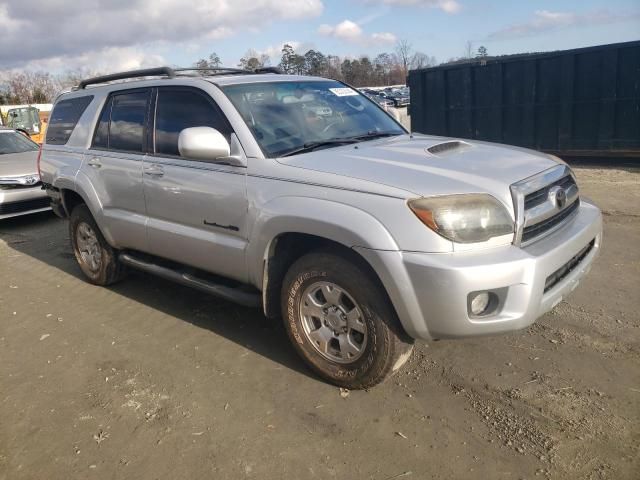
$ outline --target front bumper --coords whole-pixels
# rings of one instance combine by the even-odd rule
[[[17,216],[40,212],[51,209],[49,197],[39,184],[38,186],[30,187],[31,188],[0,189],[0,220]]]
[[[496,334],[524,328],[549,311],[575,289],[581,279],[589,270],[600,249],[602,238],[602,218],[599,209],[590,203],[583,201],[576,216],[554,233],[524,248],[511,245],[475,252],[460,252],[443,254],[381,251],[357,249],[371,264],[378,273],[407,333],[414,338],[427,340]],[[500,301],[495,313],[475,319],[468,311],[468,297],[471,292],[486,291],[500,291]],[[579,255],[592,241],[593,245],[586,255]],[[562,268],[571,265],[570,271]],[[555,280],[553,286],[549,287],[551,280]],[[558,271],[563,274],[558,280]]]

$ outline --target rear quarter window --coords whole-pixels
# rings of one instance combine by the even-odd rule
[[[54,107],[49,119],[46,137],[46,143],[54,145],[63,145],[67,143],[78,121],[94,97],[92,95],[88,96],[78,97],[59,101]]]

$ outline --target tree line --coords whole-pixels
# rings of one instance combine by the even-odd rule
[[[238,68],[250,70],[272,66],[288,74],[309,75],[336,79],[357,87],[370,86],[380,86],[404,84],[409,70],[429,67],[437,65],[437,58],[415,50],[407,40],[399,40],[392,52],[382,52],[372,57],[364,55],[357,58],[349,58],[323,53],[318,50],[310,49],[303,53],[297,52],[292,45],[286,44],[282,48],[279,63],[272,65],[270,56],[251,49],[247,51],[238,64]],[[78,84],[81,79],[99,75],[105,73],[83,69],[64,72],[57,75],[45,72],[10,72],[0,76],[0,105],[51,103],[59,92]],[[473,61],[477,58],[488,59],[487,49],[481,45],[475,52],[471,42],[467,42],[463,56],[450,59],[446,63],[453,63]],[[201,58],[192,65],[196,68],[221,68],[222,64],[220,57],[214,52],[206,58]]]
[[[281,51],[280,62],[276,65],[283,73],[302,75],[320,76],[340,80],[355,86],[383,86],[397,84],[404,84],[409,70],[434,66],[438,63],[434,57],[421,52],[414,51],[410,43],[405,40],[400,40],[393,52],[383,52],[372,58],[365,55],[355,58],[345,58],[311,49],[303,53],[297,53],[292,45],[285,44]],[[253,50],[249,50],[240,61],[239,68],[251,69],[271,66],[271,59],[266,55],[261,55]],[[216,54],[211,55],[218,59]]]

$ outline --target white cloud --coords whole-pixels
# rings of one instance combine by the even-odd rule
[[[347,42],[365,45],[370,45],[377,44],[377,45],[393,43],[397,40],[394,34],[387,32],[374,33],[370,35],[366,34],[358,23],[352,21],[347,19],[334,26],[326,24],[321,25],[318,29],[318,33],[322,35],[339,39]]]
[[[374,42],[374,43],[381,44],[392,44],[396,42],[397,42],[397,38],[393,33],[387,32],[384,32],[380,33],[374,33],[371,37]]]
[[[393,6],[403,6],[426,7],[439,9],[449,14],[457,14],[462,8],[461,4],[455,0],[367,0],[367,3],[375,3]]]
[[[529,21],[521,23],[512,24],[489,35],[489,39],[496,39],[520,37],[534,35],[562,28],[614,23],[639,18],[638,14],[630,14],[613,13],[608,10],[600,10],[583,13],[571,12],[557,12],[546,10],[537,10]]]
[[[344,21],[334,26],[324,24],[319,27],[318,32],[319,33],[326,36],[330,36],[349,41],[359,40],[363,34],[362,28],[354,22],[350,20],[344,20]]]
[[[274,21],[293,20],[316,17],[322,13],[324,6],[322,0],[190,0],[187,4],[182,0],[53,0],[46,2],[39,0],[21,0],[0,4],[0,29],[3,33],[0,51],[0,68],[13,68],[35,63],[43,65],[56,59],[79,58],[91,52],[101,52],[105,49],[132,49],[139,52],[158,44],[187,45],[203,41],[221,39],[250,29],[259,29]]]
[[[91,72],[120,71],[157,66],[166,65],[167,62],[162,55],[152,54],[141,48],[133,47],[107,47],[105,48],[84,52],[80,54],[55,56],[39,60],[33,60],[22,65],[20,69],[45,71],[49,72],[67,70],[79,70]]]

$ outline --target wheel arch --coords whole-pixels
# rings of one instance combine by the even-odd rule
[[[351,261],[365,271],[378,286],[386,293],[386,290],[379,276],[371,264],[355,250],[346,245],[331,239],[318,235],[296,232],[282,232],[269,243],[264,259],[262,292],[264,313],[269,318],[275,318],[281,315],[280,300],[283,279],[293,263],[308,253],[323,251],[342,257],[347,261]]]
[[[278,198],[259,207],[260,214],[255,220],[253,230],[256,234],[250,244],[247,257],[250,277],[255,286],[262,290],[265,315],[269,317],[278,316],[280,312],[279,299],[282,280],[289,266],[298,258],[306,253],[323,248],[338,252],[358,262],[374,275],[376,280],[381,283],[379,277],[373,268],[353,247],[361,247],[386,250],[399,250],[395,240],[387,229],[373,216],[357,207],[324,199],[288,196]]]

